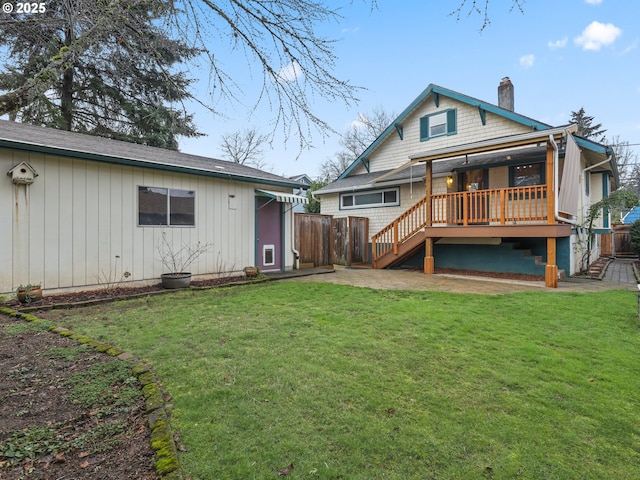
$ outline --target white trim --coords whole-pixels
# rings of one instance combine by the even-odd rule
[[[262,258],[262,262],[263,266],[274,266],[275,264],[275,259],[276,255],[275,246],[274,244],[264,244],[263,247]],[[267,252],[271,250],[271,262],[267,264]]]

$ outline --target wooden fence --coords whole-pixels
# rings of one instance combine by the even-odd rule
[[[365,263],[369,262],[368,218],[356,217],[334,218],[328,215],[306,214],[295,214],[295,246],[300,254],[300,268],[316,267],[335,264],[340,265],[348,265]]]
[[[600,235],[601,243],[601,255],[608,256],[616,256],[635,255],[631,244],[630,231],[630,225],[621,224],[617,224],[613,226],[614,233],[604,234]]]
[[[328,215],[310,214],[303,214],[297,213],[294,215],[295,243],[295,248],[300,254],[300,268],[304,268],[324,266],[333,264],[333,233],[332,216]]]

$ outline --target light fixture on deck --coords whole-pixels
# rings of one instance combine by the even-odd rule
[[[451,187],[453,184],[453,177],[450,175],[449,174],[446,178],[446,183],[448,187]]]

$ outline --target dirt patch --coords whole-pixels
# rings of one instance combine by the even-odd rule
[[[135,287],[126,287],[106,288],[69,293],[59,294],[51,294],[45,293],[41,301],[27,304],[22,304],[15,298],[8,301],[2,305],[18,310],[30,309],[28,310],[47,309],[58,306],[82,306],[86,304],[105,302],[138,296],[162,294],[176,291],[163,288],[161,284],[145,286]],[[207,288],[243,282],[247,280],[243,275],[236,277],[227,277],[191,282],[191,287],[196,289],[203,288]]]
[[[151,447],[145,412],[145,403],[136,380],[131,374],[131,365],[25,321],[0,315],[0,392],[0,479],[137,479],[144,480],[157,478],[153,464],[155,454]],[[102,385],[93,381],[97,378],[103,378],[108,382]]]
[[[146,480],[159,478],[154,467],[156,453],[151,449],[150,431],[145,412],[146,405],[136,378],[131,375],[131,365],[30,322],[0,314],[0,399],[0,480],[27,479]],[[22,305],[15,298],[2,305],[17,310],[33,310],[35,314],[45,317],[45,310],[58,307],[66,308],[127,298],[172,292],[159,284],[141,287],[101,289],[54,295],[46,293],[40,302]],[[192,288],[206,288],[245,282],[247,277],[239,276],[192,282]],[[99,391],[77,393],[85,384],[96,384]],[[113,379],[101,386],[95,380],[103,377]]]

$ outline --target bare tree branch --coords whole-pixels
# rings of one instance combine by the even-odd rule
[[[223,152],[223,158],[236,163],[245,165],[249,165],[262,170],[266,164],[263,158],[264,151],[262,146],[268,141],[268,137],[259,133],[255,128],[242,131],[236,131],[231,133],[227,133],[221,136],[220,147]]]

